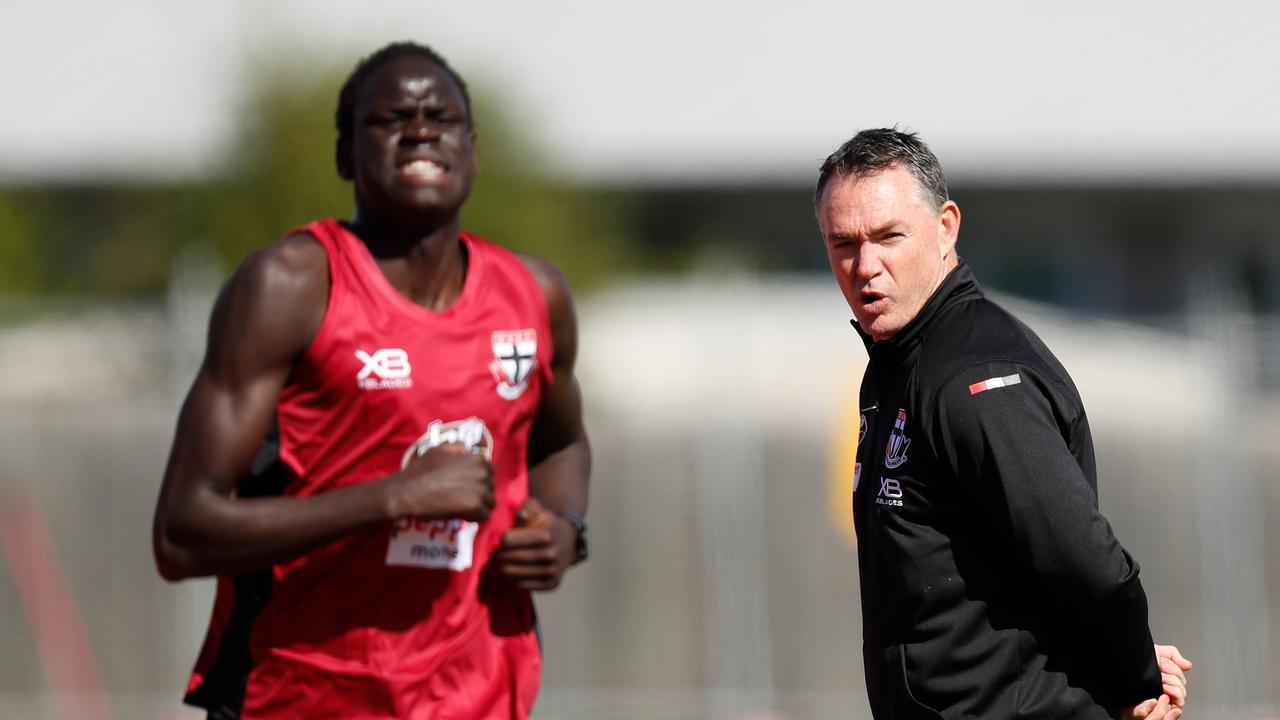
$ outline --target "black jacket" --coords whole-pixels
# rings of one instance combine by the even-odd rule
[[[854,495],[862,603],[865,671],[873,714],[879,719],[944,718],[1104,718],[1161,692],[1138,565],[1123,549],[1098,509],[1093,447],[1082,403],[1066,371],[1031,330],[985,297],[968,267],[962,261],[909,325],[889,340],[873,343],[864,335],[871,356],[861,389],[862,417]]]

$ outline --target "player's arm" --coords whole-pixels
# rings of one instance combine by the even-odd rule
[[[989,525],[1004,534],[1029,594],[1072,623],[1073,641],[1096,657],[1096,676],[1116,702],[1130,705],[1160,695],[1162,686],[1148,624],[1148,608],[1137,565],[1117,540],[1108,522],[1098,510],[1096,496],[1063,434],[1088,431],[1083,411],[1051,382],[1027,367],[1011,363],[984,363],[961,373],[941,389],[930,435],[941,461],[951,467]],[[1020,382],[990,389],[973,386],[990,378],[1004,378],[1017,375]]]
[[[279,394],[296,361],[319,329],[327,302],[329,280],[325,251],[308,236],[288,238],[248,258],[221,292],[211,318],[206,356],[181,411],[156,510],[153,527],[153,549],[160,574],[168,579],[259,570],[300,555],[357,530],[406,515],[437,515],[483,519],[494,501],[488,489],[489,467],[474,456],[441,452],[421,456],[416,465],[381,482],[363,484],[305,498],[238,498],[237,483],[246,473],[268,431]],[[443,481],[424,489],[424,478]]]
[[[577,354],[577,320],[568,284],[561,272],[549,262],[526,256],[524,260],[538,281],[546,298],[553,340],[552,381],[544,393],[532,426],[529,444],[529,479],[530,499],[520,511],[515,528],[505,534],[499,553],[500,568],[527,590],[550,590],[558,586],[565,570],[575,561],[577,530],[560,512],[583,518],[587,510],[591,452],[583,423],[581,391],[574,372]]]

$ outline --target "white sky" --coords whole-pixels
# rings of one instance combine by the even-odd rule
[[[862,127],[895,124],[919,130],[953,175],[986,179],[1082,177],[1187,182],[1221,179],[1280,179],[1279,5],[1233,0],[1213,2],[951,2],[858,3],[815,0],[615,3],[586,0],[502,0],[443,3],[420,0],[161,1],[5,0],[0,9],[6,40],[0,44],[0,178],[99,178],[137,174],[190,178],[206,172],[235,135],[237,102],[255,64],[275,52],[298,58],[329,55],[348,62],[390,40],[409,38],[433,44],[472,81],[500,93],[559,173],[586,180],[679,182],[706,179],[809,179],[824,156]]]

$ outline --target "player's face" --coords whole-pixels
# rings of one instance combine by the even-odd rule
[[[958,206],[949,201],[935,211],[925,199],[910,171],[902,166],[893,166],[883,171],[856,179],[831,177],[818,205],[818,219],[833,273],[862,329],[877,342],[893,337],[914,318],[956,263],[954,248],[960,221]]]
[[[444,70],[426,58],[405,56],[387,62],[364,82],[355,105],[354,130],[350,151],[356,194],[364,210],[393,215],[456,213],[469,194],[477,169],[473,137],[463,93]]]

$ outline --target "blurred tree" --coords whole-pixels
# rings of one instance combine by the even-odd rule
[[[0,288],[6,294],[27,294],[40,289],[44,283],[43,257],[40,251],[38,240],[39,216],[43,208],[36,207],[35,198],[27,197],[30,193],[12,192],[0,193]]]

